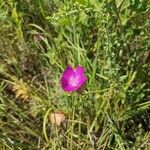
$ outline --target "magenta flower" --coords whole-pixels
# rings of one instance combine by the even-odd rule
[[[79,66],[76,68],[75,69],[70,66],[69,65],[63,73],[61,79],[61,86],[63,89],[64,90],[68,92],[79,91],[84,84],[86,83],[87,79],[87,78],[84,72],[84,67]]]

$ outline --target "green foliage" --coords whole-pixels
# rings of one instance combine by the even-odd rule
[[[146,0],[69,0],[60,1],[58,0],[39,0],[35,1],[31,0],[8,0],[4,1],[0,0],[0,22],[1,26],[0,31],[0,127],[0,149],[5,150],[13,149],[17,150],[24,149],[34,150],[39,149],[43,150],[58,149],[83,149],[88,150],[93,149],[122,150],[136,150],[140,149],[149,150],[150,135],[150,52],[150,17],[150,2]],[[65,93],[60,86],[60,78],[61,74],[68,65],[76,66],[80,65],[84,66],[88,80],[86,87],[82,93]],[[54,126],[50,123],[49,118],[51,112],[63,112],[66,118],[60,126]]]
[[[6,19],[7,15],[7,11],[4,7],[4,4],[2,0],[0,2],[0,24],[2,24]]]

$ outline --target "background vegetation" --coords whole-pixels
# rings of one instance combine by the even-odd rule
[[[53,150],[51,149],[81,150],[149,150],[150,144],[150,42],[150,0],[46,0],[0,0],[0,150]],[[84,66],[88,80],[87,85],[83,93],[74,93],[68,94],[61,89],[59,82],[61,74],[68,65],[76,66],[80,65]],[[52,126],[49,120],[49,116],[51,112],[63,112],[66,118],[60,126]]]

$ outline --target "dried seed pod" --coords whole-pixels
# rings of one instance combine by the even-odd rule
[[[50,122],[52,125],[56,124],[58,126],[62,125],[61,124],[65,119],[65,115],[61,112],[57,112],[53,113],[54,112],[50,113],[50,117],[49,118]]]

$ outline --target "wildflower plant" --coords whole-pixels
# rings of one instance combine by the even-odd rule
[[[43,150],[54,149],[103,150],[109,149],[110,150],[149,150],[150,128],[150,63],[150,44],[149,40],[150,26],[150,2],[146,0],[74,0],[70,1],[66,0],[39,0],[35,1],[31,0],[0,0],[0,85],[0,149],[6,150],[19,149],[23,149],[32,150],[36,149]],[[81,91],[86,84],[86,90]]]
[[[78,91],[81,90],[81,89],[85,84],[87,80],[87,78],[84,72],[84,67],[79,66],[76,68],[75,69],[70,66],[66,68],[62,75],[61,80],[61,86],[63,89],[64,90],[68,92]]]

